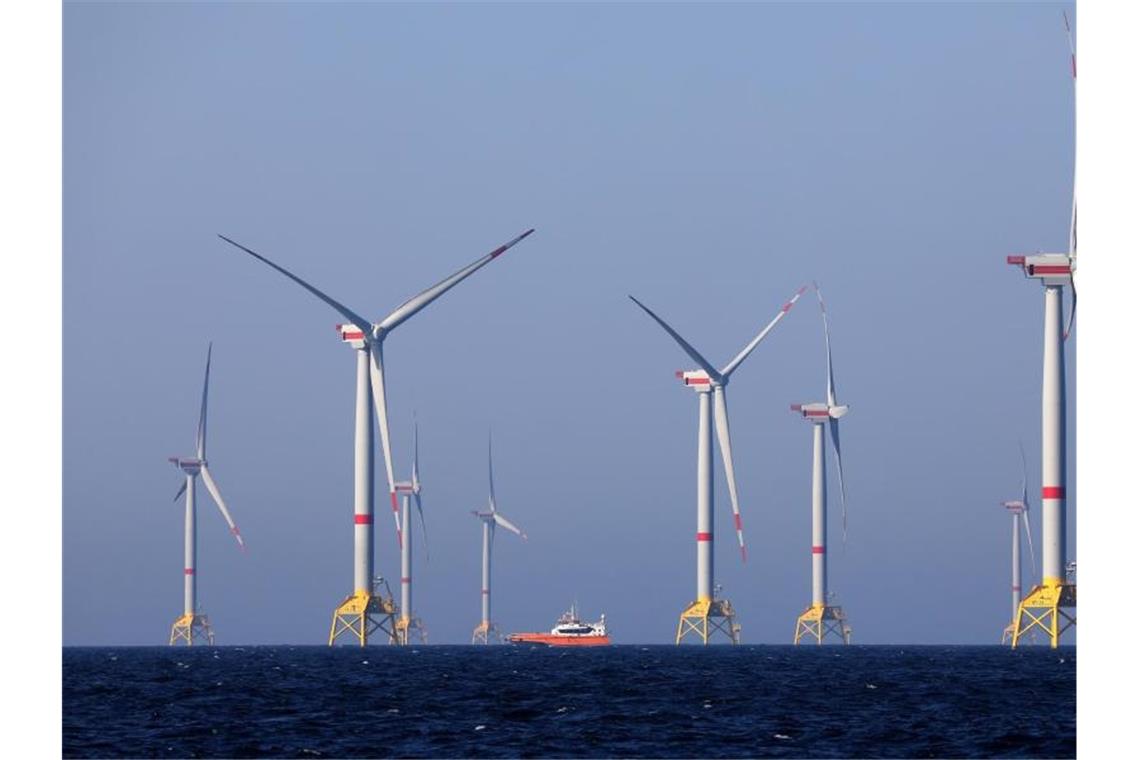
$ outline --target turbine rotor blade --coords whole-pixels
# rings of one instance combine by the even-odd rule
[[[742,562],[746,562],[746,553],[734,471],[725,392],[723,386],[716,386],[713,391],[715,402],[715,422],[718,442],[730,494],[735,527],[742,558]]]
[[[371,322],[303,280],[289,271],[250,249],[220,234],[217,237],[246,252],[281,273],[301,286],[330,306],[362,331],[366,335],[370,337],[373,333],[373,326]]]
[[[1021,441],[1019,439],[1019,450],[1022,462],[1023,477],[1022,478],[1022,501],[1023,509],[1022,513],[1023,523],[1030,551],[1032,564],[1036,567],[1036,563],[1031,532],[1030,530],[1028,513],[1030,509],[1028,490],[1027,467],[1024,449]]]
[[[201,475],[205,485],[219,509],[231,532],[235,537],[242,552],[246,549],[243,539],[229,511],[226,506],[216,485],[206,465],[203,465],[200,470]]]
[[[382,350],[382,341],[370,341],[369,348],[371,361],[369,374],[373,400],[380,435],[392,510],[395,521],[398,546],[402,550],[402,530],[395,486],[386,403]]]
[[[419,516],[424,544],[425,558],[426,561],[430,562],[430,552],[428,546],[428,539],[426,527],[426,523],[424,519],[420,494],[417,490],[414,494],[416,505]]]
[[[825,340],[827,356],[827,398],[829,407],[836,407],[836,396],[830,340],[829,320],[825,305],[820,288],[816,283],[815,288],[819,302],[825,330]]]
[[[839,432],[839,423],[837,419],[831,418],[828,422],[832,441],[834,449],[841,494],[843,537],[843,543],[846,544],[847,538],[847,514],[845,480],[844,482]]]
[[[180,497],[186,492],[187,486],[187,482],[184,478],[183,481],[178,491],[175,495],[172,501],[177,502]]]
[[[493,468],[491,451],[492,447],[491,435],[489,431],[488,442],[488,464],[489,486],[489,504],[490,510],[493,514],[496,509],[496,504],[493,479]]]
[[[421,526],[424,544],[425,560],[430,562],[430,552],[428,548],[428,541],[425,521],[422,508],[421,491],[421,486],[419,478],[418,463],[418,422],[414,422],[413,451],[412,489]]]
[[[1072,78],[1075,82],[1077,76],[1075,48],[1071,27],[1067,16],[1067,12],[1063,10],[1063,17],[1068,39],[1071,55],[1071,72]]]
[[[1025,447],[1021,445],[1021,441],[1017,441],[1017,449],[1021,454],[1021,504],[1024,504],[1028,509],[1029,505],[1029,478],[1025,463]]]
[[[516,244],[534,232],[532,228],[468,265],[436,284],[407,300],[379,323],[378,328],[383,331],[391,331],[463,280]]]
[[[1069,241],[1070,275],[1070,283],[1072,290],[1072,301],[1069,319],[1062,338],[1067,340],[1071,333],[1075,318],[1077,303],[1077,295],[1072,272],[1072,266],[1077,255],[1077,203],[1074,178],[1074,186]],[[1063,15],[1071,56],[1071,71],[1074,89],[1075,91],[1077,75],[1075,47],[1071,27],[1067,16],[1067,12],[1063,11]],[[1074,163],[1074,175],[1076,167]]]
[[[1027,539],[1031,557],[1031,563],[1034,568],[1036,568],[1036,561],[1031,531],[1029,523],[1028,506],[1022,511],[1022,521]]]
[[[686,341],[671,327],[651,310],[630,294],[630,299],[641,308],[663,328],[701,368],[705,370],[713,380],[718,383],[722,381],[722,374],[710,363],[692,346]]]
[[[806,290],[806,285],[798,289],[796,293],[783,305],[778,313],[744,349],[718,373],[726,380],[766,336],[782,319]]]
[[[1072,296],[1069,318],[1063,334],[1063,339],[1067,340],[1070,335],[1074,323],[1077,304],[1077,292],[1075,286],[1075,281],[1072,272],[1070,272],[1070,284]]]
[[[495,523],[516,534],[526,540],[527,538],[526,534],[504,517],[498,512],[496,512],[493,519]]]
[[[206,447],[207,419],[207,405],[208,389],[212,351],[212,342],[209,343],[208,350],[201,404],[199,421],[196,442],[197,456],[200,460],[205,459]]]

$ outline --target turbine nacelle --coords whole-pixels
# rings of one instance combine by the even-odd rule
[[[698,393],[707,393],[717,386],[722,387],[727,384],[727,378],[714,379],[707,371],[703,370],[682,371],[678,370],[674,373],[678,379],[682,380],[683,384],[691,388]]]
[[[1028,510],[1028,505],[1024,502],[1020,500],[1010,500],[1002,502],[1003,507],[1012,513],[1017,514],[1022,514]]]
[[[791,411],[800,413],[803,418],[811,422],[821,423],[831,419],[839,419],[848,413],[849,407],[845,405],[830,406],[826,403],[819,402],[804,404],[793,404],[789,407]]]
[[[1069,285],[1072,281],[1072,275],[1076,267],[1075,256],[1062,253],[1041,253],[1030,255],[1013,255],[1007,256],[1007,264],[1021,267],[1026,277],[1038,279],[1046,286]]]
[[[198,475],[202,468],[206,466],[207,463],[204,459],[192,458],[168,457],[168,461],[184,472],[190,475]]]
[[[368,339],[367,334],[354,324],[349,323],[347,324],[337,324],[336,329],[343,342],[348,343],[353,349],[362,350],[366,348],[368,344]]]

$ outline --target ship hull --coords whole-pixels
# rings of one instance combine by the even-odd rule
[[[588,636],[556,635],[548,633],[514,633],[506,637],[510,643],[564,647],[580,647],[607,646],[611,644],[609,636]]]

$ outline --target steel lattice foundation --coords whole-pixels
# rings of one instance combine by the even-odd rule
[[[816,645],[822,645],[825,638],[828,634],[832,634],[841,639],[845,645],[850,643],[850,635],[852,630],[841,607],[837,606],[811,605],[797,618],[794,640],[794,644],[798,645],[804,637],[815,640]]]
[[[485,645],[495,643],[502,643],[502,637],[501,632],[497,625],[493,623],[481,623],[473,630],[472,641],[472,645],[476,644]]]
[[[1076,583],[1051,583],[1035,586],[1028,596],[1020,603],[1017,616],[1012,626],[1011,647],[1016,648],[1021,638],[1035,630],[1041,630],[1048,638],[1052,648],[1057,648],[1061,634],[1076,624]]]
[[[203,614],[195,614],[193,615],[184,615],[177,619],[172,626],[169,643],[172,646],[183,643],[187,646],[193,646],[196,639],[200,642],[204,640],[207,645],[214,645],[214,635],[207,616]]]
[[[340,635],[348,635],[357,641],[362,647],[367,645],[370,637],[378,631],[384,635],[387,643],[396,643],[396,607],[392,599],[359,591],[344,600],[334,611],[328,644],[332,646]]]
[[[725,634],[734,645],[739,644],[740,625],[735,622],[735,612],[730,602],[726,599],[696,600],[680,614],[675,643],[679,644],[690,634],[699,639],[701,644],[707,645],[710,637],[718,632]]]

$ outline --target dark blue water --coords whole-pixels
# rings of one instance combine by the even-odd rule
[[[237,647],[181,649],[159,648],[66,648],[63,652],[63,756],[196,757],[457,757],[512,756],[665,757],[1075,757],[1076,649],[973,647],[802,647],[768,646],[692,648],[624,646],[590,650],[448,647],[413,648]]]

